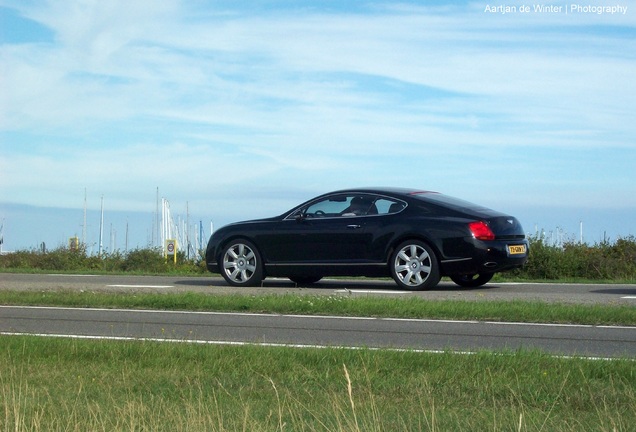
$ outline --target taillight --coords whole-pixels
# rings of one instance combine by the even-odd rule
[[[495,235],[488,225],[482,221],[477,221],[469,223],[469,228],[474,238],[481,240],[495,240]]]

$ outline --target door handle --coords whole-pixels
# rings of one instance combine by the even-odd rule
[[[358,229],[362,226],[360,225],[355,224],[354,224],[347,225],[347,228],[352,229]]]

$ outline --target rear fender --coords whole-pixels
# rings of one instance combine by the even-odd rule
[[[412,234],[410,235],[405,235],[398,237],[393,241],[391,242],[390,246],[387,251],[386,256],[386,261],[387,265],[390,265],[390,259],[397,247],[397,246],[406,241],[413,240],[420,241],[428,245],[434,252],[436,256],[438,263],[440,263],[443,256],[437,243],[426,237],[421,235]]]

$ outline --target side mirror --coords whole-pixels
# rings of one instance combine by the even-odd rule
[[[301,211],[302,212],[297,213],[294,217],[295,220],[299,223],[305,220],[306,218],[306,217],[305,213]]]

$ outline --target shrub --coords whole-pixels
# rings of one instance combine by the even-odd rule
[[[621,238],[613,243],[606,241],[592,245],[569,241],[560,246],[556,245],[547,245],[540,237],[530,237],[530,253],[527,265],[523,269],[516,271],[514,275],[528,279],[542,279],[551,280],[579,278],[593,280],[636,280],[636,239],[632,236],[625,238]]]
[[[77,249],[60,248],[50,252],[42,252],[34,250],[28,251],[20,251],[0,256],[0,268],[15,269],[34,269],[58,271],[75,271],[84,269],[87,265],[87,257],[85,247]]]
[[[128,253],[122,263],[122,271],[145,271],[155,273],[168,272],[168,265],[160,249],[136,249]]]
[[[118,251],[96,255],[87,255],[85,248],[74,250],[62,247],[48,252],[35,251],[19,251],[0,256],[0,269],[58,271],[81,272],[99,271],[110,272],[131,272],[156,274],[163,273],[204,273],[206,269],[203,260],[188,260],[182,252],[178,254],[176,264],[166,260],[159,248],[136,249],[125,253]]]

